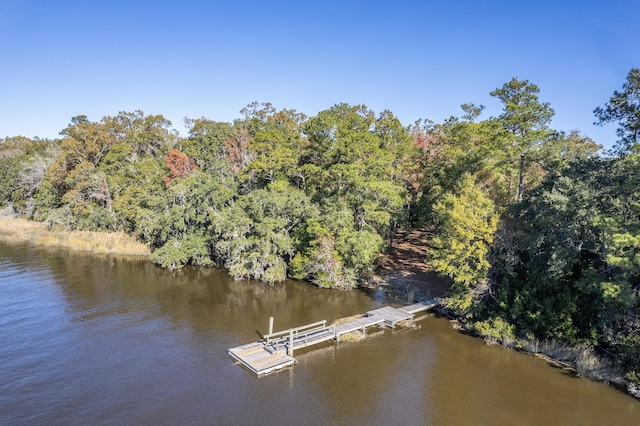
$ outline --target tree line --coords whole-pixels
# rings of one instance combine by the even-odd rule
[[[185,120],[189,135],[182,138],[162,115],[122,112],[95,122],[82,115],[73,118],[57,140],[30,139],[19,136],[0,139],[0,199],[6,213],[46,222],[50,227],[129,232],[152,247],[151,261],[173,270],[188,264],[225,267],[234,279],[255,279],[273,283],[288,277],[310,281],[321,287],[351,288],[369,279],[381,253],[387,250],[397,228],[429,227],[434,230],[429,260],[434,270],[453,278],[447,306],[472,328],[501,337],[525,336],[599,346],[616,355],[633,380],[640,381],[640,195],[639,189],[640,70],[631,69],[621,89],[594,112],[598,124],[618,123],[618,143],[604,156],[599,144],[577,131],[563,132],[549,127],[555,111],[539,98],[540,88],[526,80],[513,79],[490,93],[503,105],[500,116],[481,119],[484,107],[470,103],[462,105],[462,115],[436,123],[425,119],[405,126],[388,109],[378,114],[363,105],[337,104],[311,117],[290,109],[278,110],[268,103],[252,103],[241,111],[241,117],[229,123],[202,118]]]

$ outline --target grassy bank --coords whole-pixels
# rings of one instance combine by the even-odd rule
[[[114,232],[72,231],[54,229],[50,230],[42,223],[16,218],[0,217],[0,240],[8,242],[30,242],[37,245],[52,247],[65,247],[73,250],[104,254],[111,254],[145,256],[150,254],[149,248],[144,244],[139,242],[134,238],[124,233]]]

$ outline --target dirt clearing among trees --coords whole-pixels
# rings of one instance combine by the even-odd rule
[[[431,231],[426,229],[418,230],[400,230],[396,233],[388,253],[381,256],[380,266],[371,282],[372,286],[386,290],[400,299],[410,302],[444,296],[451,285],[450,279],[439,275],[432,270],[427,260],[428,252],[430,248],[429,243],[432,237]]]

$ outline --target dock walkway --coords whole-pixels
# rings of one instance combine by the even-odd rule
[[[405,321],[412,321],[416,313],[428,310],[440,304],[436,299],[397,308],[387,306],[370,311],[361,317],[349,322],[333,326],[326,326],[326,321],[321,321],[286,330],[265,335],[261,340],[227,350],[229,355],[258,376],[270,373],[291,365],[297,362],[292,355],[295,350],[307,347],[331,340],[339,341],[342,335],[358,330],[365,332],[367,328],[374,326],[383,326],[387,328],[394,328],[399,323]]]

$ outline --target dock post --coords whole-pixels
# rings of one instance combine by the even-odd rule
[[[288,355],[291,357],[293,357],[293,329],[290,329],[289,338],[289,351]]]
[[[269,336],[273,333],[273,326],[274,318],[270,316],[269,321],[268,337]],[[267,338],[267,343],[269,343],[269,338]]]

